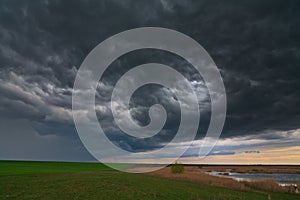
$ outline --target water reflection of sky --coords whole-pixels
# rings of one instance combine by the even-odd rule
[[[230,173],[218,172],[212,171],[214,172],[208,172],[208,174],[216,176],[229,177],[233,178],[239,181],[245,180],[248,181],[257,180],[272,179],[279,183],[284,184],[292,184],[299,183],[300,181],[300,174],[296,174],[278,173]]]

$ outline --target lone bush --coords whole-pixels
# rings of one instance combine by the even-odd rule
[[[184,171],[184,165],[180,163],[176,162],[174,162],[176,163],[171,165],[171,169],[172,173],[183,173]]]

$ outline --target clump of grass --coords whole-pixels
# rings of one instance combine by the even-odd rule
[[[278,183],[273,180],[269,179],[271,180],[266,180],[250,181],[244,181],[243,183],[248,187],[252,188],[265,190],[279,192],[283,192],[283,187],[278,184]]]
[[[176,162],[174,163],[176,164],[172,164],[171,169],[172,173],[183,173],[184,171],[184,165],[180,163]]]

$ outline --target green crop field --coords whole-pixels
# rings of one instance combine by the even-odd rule
[[[96,163],[77,163],[55,162],[30,162],[8,161],[0,161],[0,199],[164,199],[246,199],[268,199],[267,193],[262,191],[254,191],[250,192],[233,190],[219,187],[215,187],[187,182],[165,179],[142,174],[132,174],[120,172],[111,169],[102,164]],[[271,193],[272,199],[280,199],[284,200],[297,199],[299,196],[280,193]]]
[[[74,172],[95,171],[100,171],[113,170],[105,165],[97,163],[85,163],[63,162],[48,162],[28,161],[0,161],[0,175],[7,175],[28,174],[53,173]]]

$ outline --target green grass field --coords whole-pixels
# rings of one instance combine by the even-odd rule
[[[231,190],[225,188],[196,184],[188,182],[165,179],[142,174],[132,174],[120,172],[111,169],[102,164],[96,163],[77,163],[55,162],[32,162],[10,161],[0,161],[0,199],[165,199],[235,199],[268,199],[267,193],[260,191],[249,192]],[[280,193],[271,193],[272,199],[278,199],[287,200],[300,198],[298,196]]]
[[[48,162],[28,161],[0,161],[0,175],[9,175],[30,174],[51,173],[75,172],[96,171],[100,171],[113,170],[105,165],[97,163],[85,163],[63,162]]]

